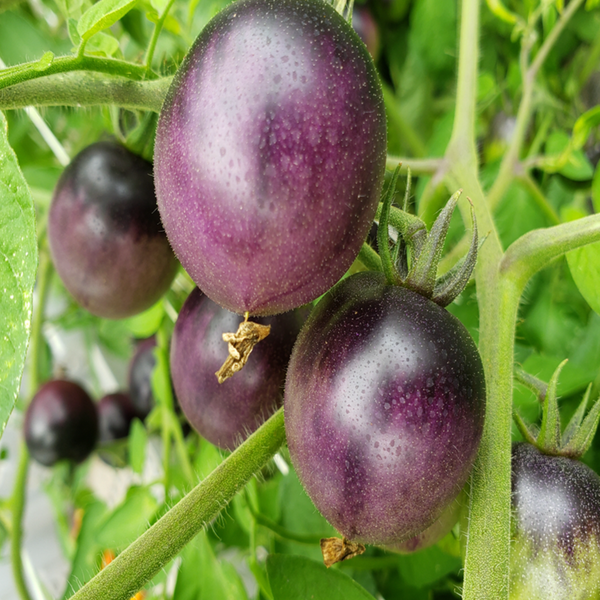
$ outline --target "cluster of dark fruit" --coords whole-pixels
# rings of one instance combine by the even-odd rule
[[[437,267],[457,194],[428,232],[420,220],[403,211],[390,212],[396,177],[378,214],[380,256],[370,254],[383,272],[357,273],[337,283],[354,261],[376,215],[383,186],[386,157],[386,123],[382,93],[373,62],[355,32],[331,6],[318,0],[245,0],[223,9],[201,33],[175,76],[162,109],[156,134],[154,177],[159,212],[143,212],[155,202],[150,166],[131,184],[122,149],[98,143],[73,162],[61,180],[50,215],[49,236],[57,268],[67,287],[82,305],[103,316],[121,317],[151,305],[168,287],[176,268],[168,243],[198,287],[187,299],[177,320],[171,346],[171,372],[176,395],[189,421],[204,437],[224,448],[233,448],[281,405],[285,377],[286,432],[292,462],[317,509],[354,545],[340,548],[341,558],[359,553],[361,542],[404,551],[435,542],[456,520],[456,499],[471,470],[483,428],[486,383],[478,350],[463,325],[444,309],[468,282],[477,252],[476,227],[467,260],[438,280]],[[243,331],[249,316],[269,319],[253,324],[252,336],[265,337],[249,355]],[[303,318],[294,310],[324,294],[294,343]],[[233,373],[247,361],[240,373],[220,384],[214,374],[228,360]],[[388,220],[400,234],[395,247],[389,249]],[[142,211],[137,195],[143,187],[151,198]],[[132,213],[125,210],[128,196],[136,198]],[[106,174],[109,168],[123,171],[121,178]],[[151,266],[143,276],[137,260]],[[247,317],[235,334],[238,319],[235,314]],[[74,235],[61,236],[67,224]],[[522,451],[515,450],[517,471]]]
[[[40,387],[33,398],[26,412],[24,430],[26,443],[32,457],[42,465],[51,466],[62,459],[78,463],[86,459],[97,446],[105,447],[113,442],[127,437],[134,418],[145,419],[154,403],[151,385],[151,375],[155,360],[153,355],[154,339],[150,338],[140,344],[130,364],[128,392],[118,392],[105,395],[96,404],[81,386],[73,381],[62,379],[51,380]]]

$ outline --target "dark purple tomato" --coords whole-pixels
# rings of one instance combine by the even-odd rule
[[[140,312],[150,307],[167,291],[176,272],[178,264],[165,235],[156,206],[151,164],[120,145],[112,142],[100,142],[90,145],[77,155],[64,171],[55,189],[48,217],[48,237],[54,264],[65,286],[79,304],[93,314],[108,318],[123,318]]]
[[[135,408],[129,396],[124,393],[112,393],[104,396],[99,402],[97,408],[99,420],[99,442],[106,443],[121,439],[128,436],[132,420],[137,416]]]
[[[545,455],[532,445],[518,442],[512,448],[512,499],[513,511],[512,528],[510,600],[579,600],[600,598],[600,477],[582,462],[569,458]]]
[[[243,369],[221,384],[217,382],[216,372],[228,356],[228,349],[222,338],[223,332],[236,332],[240,317],[216,305],[197,288],[190,295],[180,311],[172,338],[170,360],[172,379],[182,409],[189,422],[200,434],[212,443],[222,448],[233,449],[268,418],[282,403],[286,369],[293,345],[303,322],[301,311],[294,311],[273,317],[257,319],[258,323],[272,326],[268,337],[256,345]]]
[[[482,364],[476,346],[464,326],[446,310],[411,290],[386,284],[384,274],[363,272],[344,279],[322,298],[300,334],[289,364],[285,394],[286,433],[291,459],[309,496],[328,521],[351,541],[380,545],[396,544],[417,535],[431,525],[458,495],[470,472],[481,438],[485,406],[485,382]]]
[[[367,49],[374,60],[377,60],[380,51],[381,41],[378,26],[371,12],[367,6],[355,4],[352,17],[352,25],[355,30],[367,48]]]
[[[74,382],[63,380],[53,380],[41,386],[30,403],[26,413],[24,425],[25,440],[31,456],[39,463],[50,466],[61,460],[65,459],[78,463],[84,460],[92,451],[98,438],[98,418],[95,406],[86,391]]]
[[[356,33],[330,5],[320,0],[246,0],[229,5],[208,24],[192,47],[175,76],[160,114],[155,149],[155,178],[159,210],[174,251],[194,281],[213,301],[238,314],[266,315],[280,313],[307,303],[322,294],[344,274],[355,258],[372,222],[382,188],[386,157],[386,122],[382,92],[372,60]]]
[[[138,345],[129,365],[129,373],[128,377],[129,391],[129,395],[138,417],[143,421],[155,406],[155,400],[153,394],[151,380],[152,373],[156,363],[156,359],[154,355],[154,349],[156,346],[156,338],[153,336],[140,341]]]

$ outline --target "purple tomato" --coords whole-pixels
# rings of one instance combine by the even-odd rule
[[[208,24],[192,47],[174,78],[160,115],[155,148],[155,181],[162,222],[176,254],[197,285],[213,300],[232,312],[265,315],[280,313],[307,303],[322,294],[344,274],[355,258],[368,231],[380,197],[386,160],[386,122],[382,92],[372,60],[356,33],[330,5],[320,0],[246,0],[229,5]]]
[[[129,396],[124,393],[120,392],[106,395],[100,400],[97,406],[99,421],[99,442],[106,443],[128,437],[131,423],[136,416],[136,410]]]
[[[176,272],[178,264],[166,237],[156,207],[151,164],[122,146],[112,142],[97,142],[81,151],[66,168],[55,189],[48,217],[48,238],[55,267],[66,288],[80,305],[95,315],[108,318],[123,318],[140,312],[150,307],[167,291]]]
[[[292,348],[303,321],[301,311],[294,311],[273,317],[257,319],[260,324],[271,325],[271,334],[255,346],[244,368],[221,384],[217,382],[216,372],[228,356],[228,348],[222,337],[223,332],[236,332],[239,322],[239,317],[215,304],[197,288],[190,295],[180,311],[172,338],[170,360],[172,379],[182,410],[190,423],[200,434],[212,443],[222,448],[233,449],[268,418],[282,403],[286,368]]]
[[[512,528],[510,600],[573,600],[594,599],[600,597],[600,477],[591,469],[579,461],[570,458],[546,455],[529,443],[516,443],[512,450]]]
[[[153,336],[140,341],[130,362],[129,367],[128,381],[129,387],[129,394],[136,411],[138,417],[143,421],[155,406],[155,401],[152,389],[151,379],[153,370],[156,363],[156,359],[154,355],[154,349],[156,346],[156,338]]]
[[[51,466],[60,460],[66,459],[78,463],[84,460],[92,451],[98,438],[98,418],[95,405],[85,390],[75,382],[64,380],[53,380],[42,385],[33,398],[27,409],[24,425],[25,440],[31,456],[38,462],[46,466]]]
[[[358,273],[340,282],[320,301],[301,332],[290,361],[286,383],[285,400],[286,430],[291,459],[309,496],[328,521],[351,541],[380,545],[398,544],[427,529],[456,498],[470,473],[482,433],[485,405],[485,382],[482,364],[476,346],[464,326],[444,309],[414,291],[387,284],[382,273]]]

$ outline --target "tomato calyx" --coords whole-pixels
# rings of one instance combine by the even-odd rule
[[[220,384],[221,384],[243,368],[247,361],[255,345],[264,339],[270,334],[271,325],[262,325],[248,320],[249,316],[247,312],[244,319],[239,326],[237,332],[233,333],[223,333],[223,341],[228,343],[229,355],[221,367],[215,374]]]
[[[591,392],[592,383],[589,385],[578,408],[561,434],[561,422],[557,398],[557,387],[559,375],[568,360],[564,360],[556,369],[548,384],[525,372],[521,369],[516,369],[515,374],[516,379],[535,393],[543,406],[541,425],[527,424],[519,414],[514,415],[515,422],[525,440],[535,446],[542,452],[549,455],[560,456],[576,459],[581,458],[590,447],[600,421],[600,398],[595,402],[584,419]]]
[[[383,271],[389,284],[402,286],[413,290],[443,307],[449,305],[465,288],[475,267],[478,250],[480,246],[475,215],[470,198],[473,229],[470,247],[467,253],[455,266],[442,276],[437,277],[437,272],[450,222],[462,190],[458,190],[449,200],[428,232],[425,223],[418,217],[409,213],[407,209],[411,183],[410,170],[402,210],[392,206],[400,170],[400,164],[396,170],[379,206],[375,219],[379,221],[378,234],[378,243]],[[398,239],[390,250],[389,244],[389,225],[398,231]]]
[[[365,545],[353,542],[343,538],[332,537],[330,538],[324,538],[320,540],[320,545],[323,557],[324,563],[327,568],[339,562],[353,558],[365,552]]]

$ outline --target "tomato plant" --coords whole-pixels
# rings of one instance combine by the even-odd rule
[[[600,239],[599,111],[600,4],[595,0],[509,2],[494,0],[356,0],[375,20],[381,45],[373,61],[348,22],[352,3],[319,1],[131,0],[0,2],[0,198],[0,434],[0,514],[0,595],[36,600],[39,589],[54,597],[129,599],[142,590],[148,600],[199,598],[264,600],[389,598],[499,600],[534,592],[519,588],[525,573],[548,573],[548,583],[565,564],[560,549],[517,554],[510,449],[522,438],[553,453],[573,451],[573,440],[587,438],[582,463],[599,473],[600,455],[590,427],[577,438],[567,424],[564,445],[554,443],[558,408],[540,410],[547,387],[560,395],[560,414],[582,420],[574,400],[591,381],[591,399],[599,393],[598,243]],[[278,410],[232,451],[222,450],[194,431],[185,436],[172,387],[178,368],[190,379],[201,371],[192,356],[207,352],[196,346],[175,360],[178,323],[196,284],[225,310],[267,316],[309,301],[314,312],[301,338],[289,371],[289,396],[309,408]],[[386,382],[419,375],[393,369],[384,380],[367,363],[352,371],[342,353],[368,351],[349,336],[357,331],[384,355],[387,311],[399,321],[415,292],[442,305],[430,310],[455,328],[452,343],[436,333],[427,338],[436,352],[422,354],[440,369],[449,346],[476,345],[480,358],[452,363],[480,391],[485,376],[485,409],[466,392],[435,438],[435,423],[423,421],[398,409],[388,422],[380,415],[401,399]],[[127,437],[116,443],[119,472],[98,461],[99,452],[76,464],[61,460],[51,467],[30,464],[31,453],[20,442],[24,416],[37,389],[56,378],[82,381],[94,399],[125,389],[144,389]],[[325,401],[334,398],[333,382],[355,380],[363,371],[375,420],[355,416],[383,448],[391,431],[418,453],[412,462],[392,465],[414,492],[403,497],[410,528],[388,516],[402,479],[383,476],[376,455],[329,405],[316,406],[318,385]],[[78,202],[56,215],[55,202],[67,200],[84,156],[99,160],[108,147],[106,201],[116,220]],[[122,192],[154,198],[153,176],[160,212],[150,209],[154,234],[146,236],[120,213]],[[359,486],[332,484],[331,499],[318,498],[311,486],[328,466],[348,469],[331,450],[357,460]],[[156,286],[130,263],[137,240],[146,239],[137,257],[154,273],[161,270],[150,247],[160,236],[169,275]],[[253,371],[241,372],[217,386],[228,427],[245,421],[231,388]],[[321,564],[320,540],[337,534],[319,510],[348,537],[331,543],[354,557],[328,569]],[[27,502],[61,549],[44,555],[54,561],[46,570]],[[569,555],[567,562],[580,589],[594,589],[595,574]],[[367,302],[360,293],[338,308],[339,294],[368,279],[378,292]],[[150,338],[140,378],[127,372],[137,340]],[[326,416],[330,435],[315,448],[309,442]],[[449,455],[443,432],[453,427],[457,453]],[[561,491],[553,496],[572,509],[582,506]],[[411,341],[417,319],[409,315],[402,321]],[[269,336],[253,348],[248,360],[260,357]],[[572,464],[541,454],[535,463]],[[233,344],[235,326],[217,333]],[[560,383],[550,376],[567,357]],[[177,268],[163,229],[184,266]],[[70,262],[57,257],[62,247],[71,247]],[[362,513],[357,488],[371,501]],[[420,408],[417,381],[410,401]],[[102,555],[117,557],[101,570]],[[96,309],[89,298],[101,288]],[[379,387],[393,402],[379,401]],[[75,271],[80,291],[68,282]],[[112,237],[126,235],[125,249]]]

